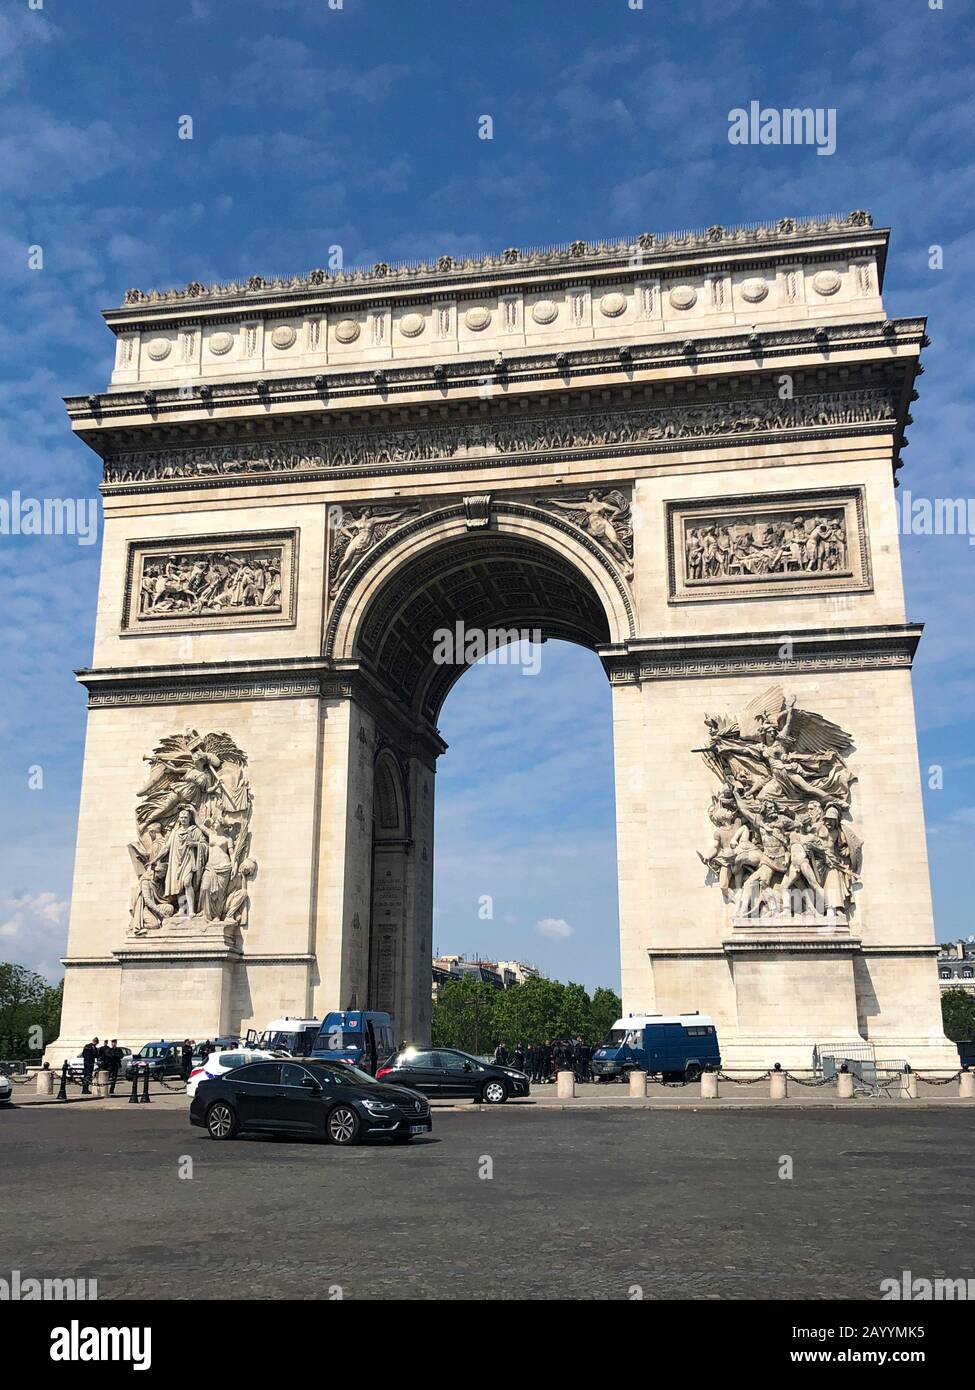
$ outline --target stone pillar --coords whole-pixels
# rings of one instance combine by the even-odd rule
[[[837,1099],[852,1099],[854,1094],[854,1076],[852,1072],[844,1072],[842,1071],[837,1074]]]
[[[971,1099],[975,1098],[975,1073],[966,1069],[961,1072],[959,1079],[959,1096],[963,1099]]]
[[[775,1100],[781,1100],[786,1099],[788,1094],[787,1077],[786,1073],[778,1068],[772,1071],[770,1078],[770,1099]]]
[[[575,1087],[575,1079],[573,1071],[559,1071],[557,1074],[557,1097],[560,1099],[567,1099],[574,1098],[576,1094]]]
[[[629,1095],[633,1098],[645,1098],[647,1094],[647,1082],[648,1078],[647,1073],[641,1070],[631,1070],[628,1077],[629,1085]]]
[[[719,1096],[719,1090],[718,1073],[713,1071],[704,1071],[701,1076],[701,1099],[717,1099]]]
[[[54,1073],[50,1068],[42,1069],[36,1074],[36,1094],[41,1095],[49,1096],[53,1095],[53,1087]]]
[[[94,1074],[93,1083],[93,1094],[97,1097],[103,1099],[108,1096],[109,1088],[109,1074],[107,1069],[103,1068],[99,1068]]]
[[[917,1099],[918,1093],[918,1085],[916,1073],[906,1069],[902,1074],[900,1086],[900,1098],[906,1100],[913,1099]]]

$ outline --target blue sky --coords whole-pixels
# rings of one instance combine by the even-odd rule
[[[60,396],[105,386],[113,343],[98,315],[127,289],[308,270],[336,243],[350,264],[868,207],[893,233],[885,296],[891,314],[929,314],[931,341],[902,481],[917,496],[970,496],[973,426],[970,321],[975,245],[971,223],[975,114],[975,25],[965,0],[793,0],[649,0],[636,11],[625,1],[346,0],[339,11],[322,0],[55,0],[4,0],[0,15],[0,364],[1,496],[93,496],[99,472],[95,457],[69,435]],[[438,773],[437,947],[533,958],[552,974],[593,984],[618,980],[609,693],[595,656],[552,644],[536,679],[504,666],[472,670],[452,691],[441,724],[452,747]],[[85,718],[84,699],[70,672],[90,660],[99,549],[68,538],[0,538],[0,954],[56,975],[65,940]],[[927,622],[915,676],[922,767],[943,766],[944,788],[925,792],[938,932],[943,939],[972,931],[967,874],[975,828],[973,573],[975,552],[966,537],[910,537],[903,543],[909,617]],[[824,158],[811,147],[732,147],[727,140],[729,110],[749,103],[836,108],[837,152]],[[494,920],[477,919],[479,895],[495,898]],[[177,139],[179,116],[193,116],[194,140]],[[494,140],[477,139],[478,118],[493,117]],[[28,270],[28,246],[43,247],[43,269]],[[929,268],[929,246],[943,247],[944,269]],[[29,767],[41,766],[43,789],[28,789]]]

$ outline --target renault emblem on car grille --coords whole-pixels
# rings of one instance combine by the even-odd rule
[[[416,1112],[420,1112],[422,1107],[420,1101],[415,1101],[414,1104]]]

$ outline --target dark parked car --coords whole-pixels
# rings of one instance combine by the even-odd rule
[[[126,1079],[131,1079],[133,1069],[139,1070],[140,1077],[144,1068],[148,1068],[151,1079],[158,1080],[168,1077],[178,1077],[182,1076],[181,1061],[181,1043],[158,1041],[145,1044],[138,1053],[123,1059],[122,1074]]]
[[[395,1054],[377,1073],[377,1079],[408,1086],[434,1099],[469,1098],[493,1104],[502,1103],[512,1096],[529,1096],[530,1089],[527,1075],[513,1068],[492,1063],[453,1048],[419,1049],[409,1047]]]
[[[372,1136],[384,1135],[399,1143],[432,1130],[429,1104],[424,1096],[399,1086],[384,1084],[349,1064],[306,1059],[287,1061],[259,1061],[246,1064],[216,1078],[199,1082],[189,1110],[191,1123],[206,1128],[212,1140],[232,1139],[240,1131],[260,1131],[311,1136],[344,1146]]]

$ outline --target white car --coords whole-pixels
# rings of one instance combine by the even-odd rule
[[[211,1054],[205,1062],[192,1070],[186,1086],[186,1096],[191,1099],[195,1096],[196,1090],[201,1081],[212,1079],[252,1061],[259,1060],[267,1060],[290,1055],[279,1051],[260,1050],[251,1048],[238,1047],[230,1050],[219,1050]]]
[[[8,1076],[4,1073],[0,1071],[0,1106],[10,1102],[12,1098],[12,1084]]]

